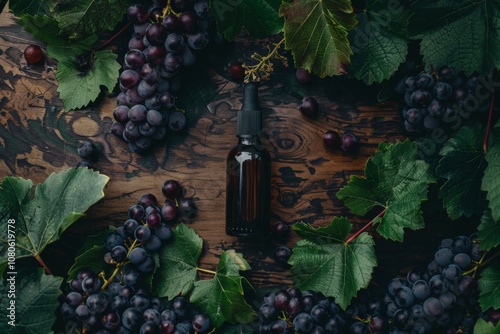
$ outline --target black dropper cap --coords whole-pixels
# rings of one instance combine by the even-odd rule
[[[255,136],[259,135],[262,128],[262,119],[261,112],[258,108],[258,91],[257,87],[255,83],[249,83],[245,85],[243,95],[243,104],[242,109],[238,111],[237,116],[237,136],[242,137]]]

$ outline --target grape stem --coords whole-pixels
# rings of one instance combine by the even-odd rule
[[[130,26],[132,24],[129,22],[115,34],[107,40],[101,45],[94,50],[94,51],[98,51],[102,49],[112,42],[114,40]]]
[[[44,269],[47,275],[53,275],[51,271],[40,256],[39,254],[38,254],[34,256],[34,257]]]
[[[177,16],[179,15],[175,12],[174,11],[171,6],[171,0],[168,0],[166,7],[164,9],[162,14],[163,16],[164,17],[171,13]]]
[[[494,102],[495,92],[493,92],[491,98],[490,106],[486,130],[485,136],[483,142],[483,150],[486,154],[488,150],[488,141],[489,133],[492,121],[492,118],[494,106]]]
[[[269,79],[270,74],[273,70],[273,66],[270,60],[273,58],[280,59],[286,64],[286,58],[278,53],[280,46],[285,42],[285,38],[283,38],[277,43],[271,43],[275,46],[272,50],[268,45],[269,51],[268,55],[264,56],[257,53],[252,54],[251,58],[258,61],[257,65],[249,65],[243,64],[243,67],[246,71],[244,82],[247,83],[251,81],[259,81],[262,79]]]
[[[101,288],[101,290],[104,290],[112,281],[120,271],[121,267],[128,263],[127,259],[129,258],[129,253],[130,255],[131,250],[135,248],[137,243],[137,239],[136,238],[128,249],[127,253],[126,258],[123,262],[117,263],[115,268],[113,272],[110,277],[106,280]]]
[[[197,267],[196,270],[198,270],[198,271],[214,275],[218,274],[214,271],[202,268]]]
[[[348,239],[345,242],[345,244],[348,244],[354,240],[363,232],[375,222],[375,220],[381,217],[385,214],[386,210],[385,207],[381,212],[365,225]]]

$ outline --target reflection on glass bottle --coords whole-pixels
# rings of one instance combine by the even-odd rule
[[[270,154],[260,142],[258,136],[262,127],[261,112],[257,108],[257,87],[253,83],[245,85],[243,107],[238,113],[237,129],[238,143],[229,153],[227,159],[227,181],[226,204],[226,234],[236,236],[264,236],[269,234],[270,210],[271,162]]]

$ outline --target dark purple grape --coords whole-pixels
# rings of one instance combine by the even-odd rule
[[[387,319],[381,316],[375,316],[370,318],[369,327],[370,333],[377,334],[382,334],[387,332],[389,325]]]
[[[152,81],[142,80],[141,81],[137,87],[137,91],[139,95],[145,99],[152,96],[156,93],[157,83]]]
[[[183,218],[188,220],[193,217],[197,214],[197,210],[196,205],[193,199],[191,198],[182,198],[178,200],[178,210],[180,214]]]
[[[128,103],[134,106],[141,103],[146,99],[140,95],[139,94],[137,90],[137,87],[133,87],[132,89],[128,89],[126,93],[126,97],[127,103]]]
[[[207,314],[203,313],[198,313],[193,316],[191,323],[192,323],[192,327],[196,332],[201,334],[203,333],[207,333],[211,328],[212,327],[210,318]]]
[[[150,24],[146,31],[145,35],[147,39],[150,43],[152,45],[163,45],[168,34],[167,29],[160,23],[156,22],[151,24]]]
[[[184,49],[185,43],[184,37],[182,35],[175,33],[170,33],[167,37],[165,41],[165,47],[167,51],[175,53],[179,53]]]
[[[149,227],[147,226],[141,225],[137,227],[134,233],[134,236],[138,241],[143,242],[148,241],[151,236],[151,231]]]
[[[165,16],[162,21],[162,25],[170,32],[174,32],[180,30],[180,24],[178,18],[173,14],[169,14]]]
[[[123,312],[122,317],[122,325],[127,329],[133,331],[135,331],[139,329],[142,323],[142,313],[138,308],[134,307],[130,307]]]
[[[292,250],[289,247],[285,246],[280,246],[276,248],[274,254],[274,258],[277,263],[282,265],[286,265],[289,259],[292,254]]]
[[[133,236],[136,228],[140,225],[139,224],[137,220],[131,218],[126,221],[125,222],[123,226],[125,231],[128,236]]]
[[[115,246],[111,251],[111,258],[118,263],[119,263],[125,260],[127,255],[127,251],[124,246],[119,245],[117,246]]]
[[[417,85],[417,81],[416,77],[410,76],[411,77],[407,77],[404,83],[404,88],[406,92],[412,92],[416,89]]]
[[[146,47],[146,46],[143,41],[143,38],[136,36],[134,37],[132,37],[129,42],[128,47],[130,50],[135,49],[143,51]]]
[[[423,119],[423,117],[420,109],[416,108],[410,108],[406,113],[406,121],[410,124],[414,126],[418,126],[422,123]]]
[[[159,111],[155,110],[151,109],[153,110],[148,110],[146,119],[149,124],[153,126],[161,126],[163,123],[163,117],[161,113]]]
[[[141,67],[145,64],[146,60],[146,58],[144,54],[141,50],[136,49],[132,49],[125,54],[125,64],[131,68],[132,69],[136,69]]]
[[[452,95],[453,93],[453,89],[450,84],[440,81],[441,82],[437,82],[434,88],[434,93],[435,97],[439,100],[444,101],[448,100]]]
[[[141,220],[144,216],[145,212],[145,210],[143,206],[139,204],[133,204],[128,210],[128,214],[129,218],[130,218],[137,221]]]
[[[83,159],[89,160],[93,162],[96,162],[99,156],[99,152],[97,148],[92,142],[88,141],[84,141],[77,150],[78,155]]]
[[[178,198],[182,193],[182,187],[178,181],[169,179],[171,180],[169,180],[165,181],[162,186],[162,192],[166,198],[168,198],[174,200]]]
[[[124,87],[128,89],[130,89],[137,86],[141,79],[139,73],[133,70],[129,69],[123,71],[120,75],[120,84]]]
[[[345,152],[350,152],[354,150],[356,148],[357,144],[357,137],[351,132],[346,132],[341,136],[340,141],[340,148]]]
[[[166,53],[166,49],[162,46],[152,45],[148,47],[143,51],[147,62],[155,64],[161,64],[163,61],[167,52]]]
[[[317,101],[314,97],[305,97],[301,101],[299,109],[302,114],[308,117],[314,117],[318,115],[319,111],[319,105]]]
[[[160,77],[159,72],[158,65],[156,65],[149,63],[145,63],[140,69],[139,71],[142,79],[148,81],[155,81]],[[156,85],[156,89],[158,85],[158,83],[157,82]]]
[[[111,124],[111,133],[121,138],[123,137],[123,132],[125,129],[125,125],[122,123],[117,122],[113,122],[113,124]]]
[[[310,314],[302,312],[297,315],[292,321],[294,326],[295,331],[301,333],[309,333],[314,327],[314,321],[311,316]]]
[[[188,310],[189,306],[189,301],[183,296],[177,296],[172,300],[170,308],[175,314],[178,319],[183,318],[186,314]]]
[[[125,123],[129,120],[128,117],[128,115],[129,107],[128,107],[124,105],[119,105],[121,106],[116,107],[114,111],[113,110],[113,115],[114,119],[118,122]]]
[[[174,221],[177,218],[178,214],[178,208],[175,203],[175,202],[168,200],[167,200],[161,209],[161,215],[164,220],[168,222]]]
[[[136,4],[129,6],[127,10],[127,17],[130,22],[134,24],[141,24],[147,22],[148,18],[147,11],[145,7],[139,4]]]
[[[195,13],[191,12],[183,12],[178,16],[180,27],[183,31],[187,33],[192,34],[196,32],[198,28],[198,18]]]
[[[167,92],[162,94],[161,94],[159,98],[161,106],[167,109],[172,109],[175,105],[175,98],[171,93]]]
[[[128,116],[129,120],[136,123],[145,121],[146,119],[147,113],[147,109],[144,105],[138,104],[129,109]]]
[[[296,78],[298,82],[303,83],[307,83],[311,81],[312,77],[311,73],[307,70],[302,68],[298,68],[296,71]]]
[[[185,127],[187,122],[186,117],[184,113],[179,111],[174,111],[176,112],[171,113],[169,117],[168,124],[169,129],[170,129],[175,132],[177,132],[182,131]]]
[[[160,224],[161,220],[161,215],[157,212],[153,212],[146,216],[146,223],[149,227],[154,228],[158,226]]]
[[[411,105],[417,107],[427,107],[431,100],[432,100],[432,96],[431,95],[428,91],[424,90],[415,90],[411,95]]]
[[[340,136],[337,132],[332,130],[329,130],[323,134],[323,142],[325,146],[326,147],[330,149],[335,149],[339,147],[340,145],[340,140],[341,142]]]
[[[416,83],[417,87],[424,89],[432,89],[434,86],[435,81],[432,75],[427,73],[422,73],[418,75],[416,79]]]
[[[276,291],[274,295],[273,304],[274,308],[279,311],[286,311],[289,302],[291,298],[289,294],[286,290],[281,289],[281,290]]]
[[[210,40],[210,35],[205,31],[199,31],[195,33],[190,35],[189,36],[187,40],[189,47],[194,50],[200,50],[205,48],[208,44]]]
[[[210,4],[208,0],[199,0],[195,2],[193,7],[194,11],[199,18],[204,19],[208,19],[210,16]]]
[[[118,312],[114,311],[110,311],[112,312],[107,313],[102,316],[102,322],[103,326],[107,329],[115,329],[119,327],[121,323],[121,318]]]
[[[273,225],[272,229],[272,233],[275,238],[283,238],[287,237],[290,233],[290,227],[288,223],[281,221],[276,221]]]
[[[168,52],[165,57],[163,61],[163,67],[167,73],[176,73],[182,66],[182,60],[180,56],[174,53],[170,52]]]
[[[158,93],[154,95],[145,99],[144,105],[145,105],[147,109],[154,110],[158,110],[162,107],[160,101],[160,93],[159,95]]]

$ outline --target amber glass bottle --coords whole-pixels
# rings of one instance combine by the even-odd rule
[[[259,136],[262,126],[262,117],[257,105],[257,86],[251,82],[244,87],[243,106],[238,112],[237,123],[237,131],[238,143],[229,153],[227,159],[226,221],[226,234],[236,236],[268,236],[270,231],[270,197],[271,175],[271,158],[269,153],[259,141]]]

